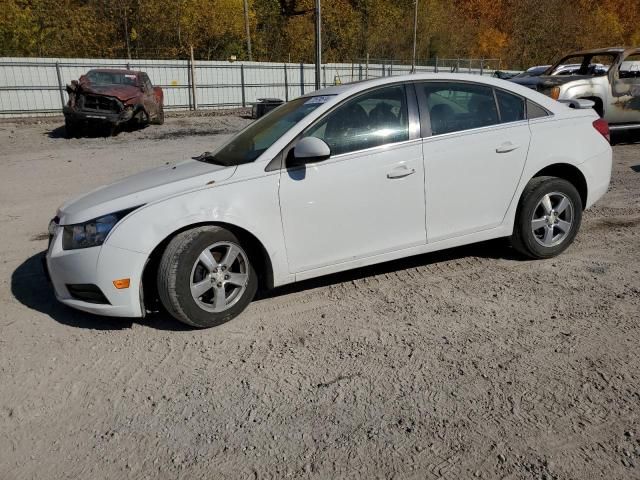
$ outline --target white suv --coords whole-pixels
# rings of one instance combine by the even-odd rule
[[[143,317],[154,295],[176,319],[197,327],[211,327],[236,317],[251,301],[259,285],[268,288],[339,271],[509,235],[515,248],[531,258],[547,258],[558,254],[571,244],[580,226],[582,212],[604,194],[610,181],[612,151],[607,140],[607,124],[591,109],[572,109],[530,89],[500,80],[467,75],[441,74],[391,77],[328,88],[288,102],[251,124],[219,149],[191,160],[138,174],[64,204],[50,225],[51,238],[46,262],[58,300],[72,307],[102,315]]]

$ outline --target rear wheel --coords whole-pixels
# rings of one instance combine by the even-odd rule
[[[162,125],[164,122],[164,110],[163,106],[160,106],[158,112],[158,113],[155,119],[152,123],[159,125]]]
[[[256,273],[245,250],[236,236],[231,232],[223,228],[214,226],[206,226],[193,229],[179,234],[171,240],[162,257],[159,268],[157,281],[159,295],[162,303],[172,316],[189,325],[201,328],[216,326],[231,320],[246,308],[256,293],[258,281]]]
[[[513,247],[522,254],[535,259],[549,258],[557,255],[564,251],[573,241],[580,227],[582,215],[582,203],[579,193],[571,183],[563,179],[555,177],[544,176],[532,179],[523,191],[515,221],[513,234],[511,238]]]

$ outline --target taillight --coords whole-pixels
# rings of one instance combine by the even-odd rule
[[[560,88],[558,87],[553,87],[550,92],[550,97],[555,100],[559,100],[558,99],[560,95]]]
[[[599,118],[593,122],[593,127],[601,134],[605,137],[608,142],[610,142],[610,132],[609,125],[607,121],[601,118]]]

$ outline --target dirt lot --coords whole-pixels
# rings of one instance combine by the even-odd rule
[[[252,304],[245,314],[224,326],[204,331],[192,331],[162,315],[134,321],[95,317],[58,306],[41,272],[39,259],[46,247],[46,227],[57,206],[68,197],[151,166],[201,153],[248,122],[236,116],[168,119],[165,125],[114,137],[65,140],[56,121],[23,125],[0,123],[0,479],[125,478],[385,478],[640,479],[640,145],[616,145],[614,174],[610,192],[585,216],[583,228],[571,250],[555,260],[532,262],[520,261],[498,241],[392,263],[284,288]]]

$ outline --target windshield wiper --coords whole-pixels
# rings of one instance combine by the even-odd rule
[[[191,158],[195,160],[213,164],[224,166],[229,166],[228,164],[216,158],[211,152],[207,151],[198,156]]]

